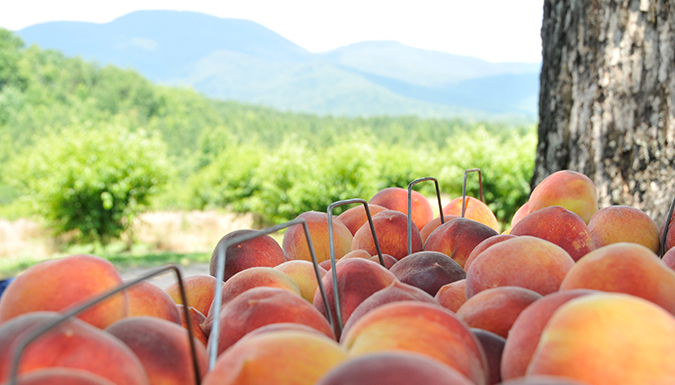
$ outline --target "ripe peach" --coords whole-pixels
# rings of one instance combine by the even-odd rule
[[[19,315],[36,311],[60,311],[118,287],[123,283],[121,276],[110,262],[102,258],[90,255],[76,255],[58,259],[43,261],[29,268],[25,272],[14,279],[0,298],[0,323],[4,322]],[[77,317],[99,328],[103,328],[112,323],[127,316],[127,297],[125,293],[120,293],[82,313]]]
[[[544,239],[561,247],[576,261],[595,248],[593,242],[590,231],[582,219],[576,214],[560,206],[552,206],[541,209],[526,216],[511,229],[510,234],[517,236],[528,235]]]
[[[675,317],[655,304],[640,298],[624,294],[597,293],[571,300],[559,308],[550,319],[541,336],[540,342],[527,370],[528,375],[557,375],[588,382],[595,385],[669,384],[675,379],[675,362],[670,354],[675,350]]]
[[[462,279],[445,285],[440,288],[436,294],[435,298],[441,306],[455,313],[466,301],[466,297],[465,293],[466,289],[466,279]]]
[[[203,314],[208,313],[215,294],[216,284],[216,278],[209,275],[193,275],[183,278],[183,283],[187,298],[188,306],[193,307]],[[183,304],[181,296],[178,282],[175,282],[163,289],[173,300],[177,304]]]
[[[530,213],[551,206],[560,206],[580,216],[587,225],[593,214],[598,210],[597,199],[597,190],[592,180],[585,175],[575,171],[567,170],[561,170],[550,175],[543,180],[533,189],[528,202]]]
[[[440,226],[430,234],[424,246],[424,251],[435,251],[440,252],[448,256],[454,260],[463,268],[467,259],[474,247],[486,239],[499,234],[490,227],[473,220],[465,218],[457,218],[451,220]]]
[[[490,237],[484,240],[474,247],[467,259],[464,266],[465,271],[468,271],[473,260],[482,252],[489,247],[497,243],[510,239],[515,238],[515,235],[505,234],[501,234],[494,236]]]
[[[205,346],[206,346],[208,339],[206,335],[200,326],[205,320],[205,315],[194,308],[189,306],[188,310],[188,314],[190,318],[191,323],[191,327],[194,338],[198,340]],[[187,322],[185,318],[184,311],[184,306],[180,304],[176,304],[181,320],[181,324],[187,331]]]
[[[517,210],[511,220],[510,227],[511,228],[517,224],[521,219],[530,213],[529,202],[526,202]]]
[[[123,319],[109,326],[105,330],[126,344],[135,354],[141,362],[152,384],[181,385],[198,383],[195,374],[187,331],[182,327],[172,322],[154,317],[141,316]],[[208,359],[204,345],[196,341],[195,348],[199,375],[203,378],[208,368]]]
[[[338,216],[337,219],[341,221],[350,231],[354,235],[359,228],[364,225],[368,223],[367,214],[365,209],[363,205],[358,205],[347,210]],[[378,213],[387,209],[382,206],[374,204],[369,204],[368,206],[370,213],[371,217]]]
[[[17,385],[104,385],[116,385],[108,379],[83,370],[68,368],[50,368],[48,369],[42,369],[27,373],[17,377]],[[4,382],[3,385],[8,385],[10,382]]]
[[[464,218],[471,219],[481,223],[491,228],[497,232],[500,232],[499,223],[490,208],[483,202],[476,198],[467,196],[466,198]],[[458,197],[453,200],[444,207],[443,210],[443,215],[454,215],[462,217],[462,197]]]
[[[389,210],[394,210],[403,213],[407,218],[408,208],[408,190],[396,187],[390,187],[380,191],[370,199],[369,204],[381,205]],[[411,193],[411,219],[416,226],[418,231],[424,227],[427,223],[433,219],[433,211],[429,202],[421,193],[413,190]]]
[[[425,243],[431,233],[438,227],[446,222],[456,218],[461,217],[457,215],[443,215],[443,223],[441,223],[440,216],[435,218],[429,222],[420,230],[420,234],[422,238],[423,243]]]
[[[664,264],[652,251],[641,245],[630,243],[615,243],[600,248],[588,254],[577,262],[568,272],[560,287],[560,290],[581,289],[591,289],[609,292],[616,292],[630,294],[653,302],[661,306],[668,311],[675,314],[675,273]]]
[[[275,267],[275,269],[280,271],[286,274],[297,283],[302,297],[307,301],[312,302],[316,291],[318,288],[318,284],[315,271],[314,266],[311,262],[303,260],[290,260]],[[319,271],[320,277],[323,277],[327,271],[319,266]]]
[[[311,211],[300,214],[297,218],[304,218],[307,223],[316,257],[318,263],[330,259],[330,248],[328,228],[328,217],[327,213]],[[283,249],[291,259],[298,259],[311,261],[311,257],[304,232],[304,227],[300,225],[296,225],[287,229],[284,235],[282,245]],[[353,235],[347,227],[335,217],[332,222],[333,226],[333,234],[335,258],[339,259],[352,250],[352,243]]]
[[[225,252],[225,263],[223,281],[226,281],[234,275],[239,272],[252,267],[273,267],[285,261],[286,259],[284,252],[278,242],[268,235],[264,234],[253,239],[232,245]],[[220,239],[213,251],[209,267],[209,274],[215,278],[217,274],[217,259],[220,246],[236,237],[257,232],[255,230],[247,229],[233,231],[227,234]]]
[[[641,210],[630,206],[610,206],[601,209],[594,214],[588,224],[588,228],[591,234],[591,237],[596,248],[615,243],[622,242],[628,242],[640,244],[650,249],[655,253],[660,253],[660,246],[659,229],[655,222],[645,213]]]
[[[471,332],[478,338],[487,356],[489,371],[489,378],[488,385],[495,385],[501,382],[500,365],[505,344],[506,341],[504,337],[498,335],[490,331],[477,328],[470,328]]]
[[[143,281],[127,289],[127,293],[129,300],[128,312],[129,317],[150,316],[167,320],[180,325],[181,323],[179,314],[174,301],[168,294],[156,285],[146,281]]]
[[[386,210],[376,214],[373,218],[373,223],[382,254],[388,254],[399,260],[408,255],[408,221],[406,215],[394,210]],[[368,224],[364,224],[354,235],[352,246],[353,250],[361,249],[366,251],[371,255],[376,255],[377,251],[370,228]],[[422,242],[420,233],[416,226],[411,226],[412,252],[417,252],[422,250]]]
[[[390,270],[401,282],[414,286],[423,290],[433,297],[437,292],[443,285],[466,278],[466,274],[460,265],[451,258],[442,253],[434,251],[421,251],[407,256],[396,263]]]
[[[539,238],[528,236],[520,236],[493,245],[478,255],[467,272],[466,287],[466,298],[468,299],[483,290],[500,286],[517,286],[532,290],[542,295],[558,291],[565,276],[575,263],[566,251],[551,242]]]

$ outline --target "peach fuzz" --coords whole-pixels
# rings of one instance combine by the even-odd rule
[[[480,292],[470,298],[460,307],[456,313],[458,317],[467,323],[470,327],[486,330],[494,333],[504,338],[508,337],[511,327],[521,312],[531,304],[543,296],[531,290],[514,286],[503,286],[489,289]]]
[[[318,288],[318,283],[314,266],[311,262],[303,260],[289,260],[273,268],[286,274],[295,281],[299,288],[301,297],[312,303],[315,292]],[[319,266],[319,274],[321,278],[326,274],[327,270]]]
[[[361,203],[359,205],[351,208],[345,211],[337,217],[350,231],[354,235],[359,228],[368,222],[367,214],[365,208]],[[368,207],[371,217],[382,211],[387,210],[387,208],[379,205],[373,204],[369,204]]]
[[[181,323],[179,314],[175,303],[171,297],[164,291],[156,285],[146,281],[142,281],[127,289],[127,293],[129,301],[128,310],[129,317],[150,316],[167,320],[180,325]]]
[[[585,175],[576,171],[566,170],[561,170],[550,175],[540,182],[534,189],[531,194],[528,202],[528,206],[531,213],[550,206],[560,206],[580,216],[587,225],[594,213],[598,211],[597,196],[597,190],[592,180]]]
[[[466,292],[466,279],[462,279],[443,286],[439,289],[434,298],[438,301],[441,306],[455,313],[466,301],[465,290]]]
[[[104,329],[124,343],[131,349],[141,362],[147,374],[151,384],[174,385],[184,385],[197,384],[194,371],[188,334],[184,328],[169,321],[153,317],[131,317],[117,322]],[[208,368],[208,359],[205,346],[195,340],[195,350],[200,378],[204,376]]]
[[[134,353],[122,342],[108,333],[76,318],[71,318],[47,332],[29,344],[22,354],[18,369],[19,375],[48,368],[61,367],[88,371],[105,378],[116,384],[129,385],[148,385],[148,378],[141,363]],[[0,383],[9,379],[10,366],[20,341],[31,334],[42,325],[49,323],[60,317],[59,313],[38,311],[20,315],[0,325]]]
[[[0,323],[26,313],[37,311],[59,311],[86,301],[111,290],[123,284],[122,278],[111,262],[99,257],[90,255],[76,255],[58,259],[43,261],[32,266],[13,280],[0,298]],[[104,328],[114,322],[127,316],[128,299],[126,293],[120,293],[82,313],[77,317],[99,328]]]
[[[539,238],[528,236],[521,236],[495,244],[478,255],[467,272],[466,287],[466,299],[484,290],[500,286],[517,286],[532,290],[542,295],[550,294],[558,290],[566,274],[575,264],[567,252],[555,244]]]
[[[408,190],[397,187],[390,187],[382,190],[377,193],[367,203],[382,206],[390,210],[394,210],[404,214],[407,218],[408,210]],[[433,219],[433,211],[430,202],[419,192],[411,190],[411,219],[418,231],[424,227],[427,223]]]
[[[542,331],[555,311],[561,306],[571,300],[579,297],[598,292],[593,290],[578,289],[578,290],[560,291],[547,295],[536,301],[522,311],[511,328],[505,346],[501,363],[501,374],[503,380],[513,379],[525,376],[527,368],[539,342]]]
[[[373,218],[373,222],[379,245],[382,253],[390,255],[399,260],[408,255],[408,220],[406,215],[394,210],[386,210],[376,214]],[[352,247],[353,250],[363,249],[371,255],[377,255],[377,251],[369,224],[364,224],[356,233],[353,238]],[[421,251],[423,246],[420,233],[416,226],[411,226],[412,253]]]
[[[510,234],[517,236],[528,235],[544,239],[561,247],[576,261],[595,248],[590,231],[582,219],[576,214],[560,206],[552,206],[541,209],[526,216],[511,229]]]
[[[598,293],[571,300],[562,306],[554,313],[544,330],[537,348],[527,370],[527,375],[558,375],[598,385],[668,384],[675,380],[675,361],[672,356],[675,346],[675,317],[660,307],[648,301],[630,295],[613,293]]]
[[[328,217],[327,213],[312,211],[301,213],[297,218],[303,218],[306,220],[315,254],[318,263],[330,259],[330,248],[328,226]],[[308,246],[304,230],[304,226],[298,224],[288,228],[284,235],[282,243],[282,248],[288,255],[290,259],[298,259],[311,261],[311,255]],[[352,250],[352,244],[353,236],[349,229],[341,222],[335,216],[332,221],[335,259],[339,259]]]
[[[436,385],[475,385],[471,381],[454,369],[435,360],[419,354],[397,351],[375,353],[349,359],[331,369],[315,385],[406,385],[413,384]]]
[[[474,259],[482,252],[486,249],[495,244],[509,239],[515,238],[516,236],[508,234],[500,234],[495,236],[487,238],[473,248],[466,261],[463,269],[468,270]]]
[[[464,218],[471,219],[481,223],[491,228],[497,232],[500,232],[499,223],[494,214],[487,205],[477,198],[467,196],[466,198]],[[462,216],[462,197],[458,197],[453,200],[443,208],[443,215],[451,215]]]
[[[225,253],[225,263],[223,281],[227,281],[234,275],[239,272],[252,267],[273,267],[285,261],[286,257],[279,243],[269,235],[263,234],[255,238],[229,246]],[[257,233],[257,231],[249,229],[243,229],[231,232],[222,237],[217,244],[212,253],[209,266],[209,274],[215,278],[217,275],[217,258],[222,245],[234,238],[248,234]]]
[[[593,241],[596,248],[619,242],[627,242],[640,244],[648,248],[655,253],[660,253],[660,246],[659,229],[655,222],[645,213],[641,210],[630,206],[611,206],[600,209],[593,215],[588,225],[589,230]]]
[[[675,273],[660,260],[658,256],[644,246],[632,243],[615,243],[598,249],[588,254],[576,263],[568,273],[561,285],[560,290],[581,289],[591,289],[609,292],[616,292],[634,295],[650,301],[661,306],[671,313],[675,314]]]
[[[384,351],[406,351],[419,353],[438,360],[452,367],[478,385],[486,385],[488,378],[487,358],[477,338],[471,332],[466,324],[449,311],[436,305],[414,301],[403,301],[384,305],[368,313],[356,322],[343,337],[341,342],[353,357]]]
[[[336,266],[337,286],[339,291],[340,307],[343,325],[348,321],[353,311],[367,298],[376,292],[388,286],[397,279],[390,271],[375,262],[360,258],[353,258],[339,262]],[[333,274],[330,270],[323,278],[322,282],[324,286],[333,321],[335,335],[339,338],[340,333],[337,315],[333,285]],[[312,302],[323,316],[328,317],[320,293],[317,289]]]
[[[203,385],[314,385],[316,381],[333,367],[348,359],[348,353],[336,342],[326,337],[302,331],[288,330],[290,331],[274,331],[245,337],[230,349],[219,356],[215,366],[204,378]]]
[[[435,218],[429,222],[420,230],[420,234],[422,238],[423,243],[425,243],[429,236],[436,228],[445,223],[453,219],[461,217],[456,215],[444,215],[442,224],[440,216]]]
[[[486,239],[498,235],[495,230],[483,224],[473,220],[465,218],[455,218],[440,226],[430,234],[424,246],[424,251],[435,251],[443,253],[458,263],[460,267],[464,268],[466,261],[474,248]]]
[[[215,294],[216,284],[216,278],[209,275],[198,275],[183,277],[183,283],[187,298],[188,306],[194,308],[203,314],[207,314],[211,306]],[[163,289],[173,300],[177,304],[183,304],[180,292],[180,288],[178,282],[174,282]]]
[[[433,297],[443,285],[466,278],[466,274],[460,265],[451,258],[442,253],[434,251],[421,251],[407,256],[396,263],[390,270],[397,278],[401,282],[421,289]]]
[[[334,339],[333,331],[327,319],[311,304],[300,297],[285,290],[276,288],[261,287],[248,290],[229,302],[222,310],[219,316],[220,318],[218,342],[218,355],[222,353],[248,333],[260,327],[274,323],[297,323],[311,327],[321,332],[328,337]],[[209,341],[213,338],[213,333],[210,334]]]

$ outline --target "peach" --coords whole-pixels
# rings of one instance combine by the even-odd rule
[[[499,223],[491,209],[484,203],[480,200],[473,197],[466,196],[466,198],[464,218],[471,219],[481,223],[491,228],[497,232],[500,232]],[[451,215],[462,216],[462,197],[458,197],[453,200],[443,208],[443,215]]]
[[[238,343],[219,356],[215,366],[206,376],[203,381],[203,385],[314,385],[318,379],[332,368],[348,358],[347,352],[333,340],[326,337],[302,331],[289,330],[264,333],[245,337]]]
[[[225,263],[223,281],[227,281],[234,275],[239,272],[252,267],[273,267],[285,261],[286,259],[284,252],[276,240],[267,234],[263,234],[253,239],[232,245],[225,252]],[[217,275],[217,259],[220,247],[225,243],[236,237],[257,232],[248,228],[231,232],[222,237],[214,249],[211,258],[209,268],[209,274],[215,278]]]
[[[300,294],[307,301],[312,302],[314,297],[315,292],[318,288],[318,284],[315,271],[314,266],[311,262],[303,260],[292,260],[282,263],[274,268],[286,274],[295,281],[299,288]],[[323,268],[319,267],[319,272],[321,278],[328,272]]]
[[[501,365],[501,375],[504,380],[517,378],[525,376],[526,370],[539,342],[542,331],[555,311],[561,306],[571,300],[588,294],[597,293],[597,291],[581,289],[577,290],[560,291],[547,295],[536,301],[522,311],[514,323],[509,333],[504,350]]]
[[[100,257],[88,255],[76,255],[58,259],[44,261],[32,266],[13,280],[0,298],[0,323],[4,322],[19,315],[36,311],[60,311],[109,291],[119,286],[123,283],[121,276],[110,262]],[[125,293],[120,293],[82,313],[77,317],[99,328],[103,328],[112,323],[127,316],[127,297]]]
[[[666,252],[675,246],[675,225],[673,225],[673,221],[675,218],[675,210],[670,218],[670,222],[668,222],[668,229],[665,240],[663,243],[664,252]],[[659,240],[663,240],[664,231],[666,226],[666,218],[663,219],[659,232]]]
[[[656,253],[660,253],[660,247],[659,230],[656,224],[649,216],[639,209],[629,206],[610,206],[599,210],[592,217],[588,225],[589,230],[593,241],[596,248],[619,242],[627,242],[641,244]]]
[[[455,313],[466,301],[465,290],[466,292],[466,279],[462,279],[445,285],[440,288],[434,297],[439,303],[443,307]]]
[[[493,245],[478,255],[467,272],[466,287],[466,298],[468,299],[483,290],[500,286],[517,286],[532,290],[542,295],[549,294],[558,290],[566,274],[575,263],[566,251],[551,242],[539,238],[528,236],[520,236]]]
[[[661,306],[668,311],[675,314],[675,273],[664,264],[652,251],[641,245],[630,243],[614,243],[600,248],[588,254],[577,262],[570,270],[560,286],[560,290],[581,289],[588,289],[629,294],[651,301]]]
[[[354,324],[343,337],[341,342],[347,349],[352,357],[384,351],[406,351],[419,353],[438,360],[454,368],[477,385],[486,385],[488,380],[487,358],[478,340],[464,323],[451,312],[436,305],[414,301],[400,301],[381,306],[365,315]]]
[[[193,307],[203,314],[207,314],[213,300],[215,293],[217,279],[214,276],[197,274],[183,278],[183,283],[187,298],[188,306]],[[177,304],[183,304],[181,296],[178,282],[175,282],[164,288],[164,290],[173,300]]]
[[[390,187],[382,190],[377,193],[370,199],[369,204],[381,205],[389,210],[394,210],[404,214],[407,218],[408,210],[408,190],[397,187]],[[427,223],[433,219],[433,211],[429,202],[421,193],[413,190],[411,193],[411,217],[412,221],[416,226],[418,231],[424,227]]]
[[[200,326],[205,320],[205,315],[194,308],[190,306],[188,309],[188,316],[190,317],[191,327],[193,337],[200,341],[204,346],[206,346],[208,339],[206,335]],[[187,330],[188,326],[185,318],[184,311],[184,305],[176,304],[181,320],[181,325]]]
[[[438,302],[430,295],[426,292],[414,286],[403,283],[395,279],[389,286],[374,293],[367,298],[356,307],[350,316],[348,321],[345,323],[343,333],[346,333],[351,326],[364,315],[376,308],[392,302],[403,301],[419,301],[438,305]]]
[[[440,216],[435,218],[429,222],[420,230],[420,234],[422,238],[423,243],[425,243],[431,233],[438,227],[446,222],[456,218],[461,217],[457,215],[443,215],[443,223],[441,223]]]
[[[19,375],[47,368],[60,367],[84,370],[105,378],[116,384],[129,384],[148,385],[148,378],[137,356],[122,342],[104,331],[76,318],[72,318],[47,332],[28,345],[21,357],[18,371]],[[54,312],[45,312],[37,311],[18,316],[0,325],[0,383],[9,379],[10,363],[13,359],[19,342],[30,335],[42,325],[52,322],[61,316]]]
[[[576,214],[560,206],[552,206],[541,209],[526,216],[511,229],[510,234],[517,236],[528,235],[544,239],[561,247],[576,261],[595,248],[593,242],[590,231],[582,219]]]
[[[104,377],[99,376],[87,371],[68,368],[50,368],[38,370],[22,375],[17,378],[17,385],[104,385],[116,385]],[[2,385],[8,385],[10,382],[6,382]]]
[[[570,378],[558,376],[545,376],[536,375],[505,381],[499,385],[590,385],[588,383],[570,379]]]
[[[398,260],[390,255],[388,254],[382,254],[382,258],[384,262],[384,267],[387,269],[391,269],[391,267],[398,262]],[[379,264],[381,264],[380,260],[378,255],[373,255],[368,259]]]
[[[494,385],[501,382],[500,365],[504,347],[506,341],[505,338],[489,331],[477,328],[471,328],[471,332],[478,338],[487,356],[489,371],[489,376],[488,385]]]
[[[593,215],[598,210],[597,199],[597,190],[592,180],[585,175],[575,171],[567,170],[561,170],[550,175],[543,180],[533,189],[528,202],[530,213],[551,206],[560,206],[580,216],[587,225]]]
[[[327,213],[312,211],[300,214],[297,218],[304,218],[308,226],[317,262],[321,262],[330,259],[330,248],[328,228],[328,217]],[[283,249],[291,259],[298,259],[311,261],[311,257],[302,225],[295,225],[287,229],[284,235],[282,245]],[[335,216],[332,221],[335,259],[339,259],[351,250],[353,236],[349,229],[341,222]]]
[[[510,225],[511,228],[517,224],[522,218],[526,216],[531,212],[529,206],[529,202],[526,202],[517,210],[511,220]]]
[[[190,345],[187,331],[182,327],[171,322],[154,317],[140,316],[142,317],[132,317],[118,321],[105,329],[109,333],[125,343],[135,354],[141,362],[147,374],[151,384],[181,385],[186,384],[196,384],[200,382],[195,377]],[[208,359],[205,346],[195,340],[195,351],[200,378],[204,376],[208,368]]]
[[[231,301],[221,310],[220,317],[218,344],[218,356],[248,333],[262,326],[274,323],[296,323],[309,326],[321,332],[328,337],[334,339],[334,335],[330,325],[325,317],[311,304],[300,297],[283,289],[264,287],[260,287],[246,291]],[[213,334],[211,334],[209,341],[213,338]]]
[[[675,249],[672,248],[666,252],[663,256],[662,260],[666,266],[668,266],[671,270],[675,270]]]
[[[497,243],[510,239],[515,238],[515,235],[505,234],[500,234],[495,236],[490,237],[484,240],[475,246],[465,261],[464,268],[467,272],[473,260],[482,252],[489,247]]]
[[[367,214],[365,208],[362,204],[358,205],[347,210],[338,216],[337,219],[341,221],[350,231],[354,235],[359,228],[364,225],[368,223]],[[378,213],[387,209],[388,208],[374,204],[369,204],[368,206],[370,213],[371,217]]]
[[[394,210],[386,210],[376,214],[373,218],[373,222],[381,252],[392,256],[398,260],[408,255],[408,221],[406,215]],[[356,233],[353,238],[352,247],[353,250],[361,249],[366,251],[371,255],[376,255],[377,252],[369,224],[364,224]],[[411,226],[412,253],[417,252],[422,250],[422,242],[420,233],[416,226]]]
[[[430,234],[424,246],[424,251],[435,251],[443,253],[454,260],[463,268],[467,259],[474,247],[486,239],[499,234],[490,227],[473,220],[465,218],[457,218],[451,220],[440,226]]]
[[[511,286],[502,286],[481,291],[467,300],[457,311],[457,316],[464,321],[471,327],[486,330],[494,333],[504,338],[508,337],[509,331],[519,314],[531,304],[542,296],[536,292],[521,287]]]
[[[437,361],[419,354],[399,351],[380,352],[352,358],[334,367],[318,380],[317,385],[404,385],[413,384],[436,385],[470,385],[474,384],[456,370]]]
[[[127,293],[129,301],[128,310],[129,317],[146,316],[151,316],[167,320],[180,325],[181,323],[179,314],[174,301],[168,294],[156,285],[146,281],[143,281],[127,289]]]
[[[527,370],[527,375],[558,375],[598,385],[669,384],[675,379],[675,362],[672,358],[672,353],[675,349],[675,318],[669,313],[653,303],[640,298],[624,294],[599,293],[587,295],[567,302],[554,313],[544,330],[537,348]]]
[[[340,306],[343,326],[348,321],[350,316],[357,306],[372,294],[390,285],[396,278],[391,272],[377,263],[369,260],[357,258],[341,261],[336,267],[337,284],[340,300]],[[337,316],[333,283],[333,275],[330,270],[322,279],[331,313],[336,337],[340,335],[339,325]],[[313,303],[323,316],[328,317],[320,294],[318,290],[314,297]]]
[[[290,277],[286,274],[273,268],[267,267],[252,267],[236,274],[221,287],[222,293],[221,310],[227,303],[248,290],[259,287],[270,287],[283,289],[289,291],[301,298],[301,294],[298,284]],[[212,322],[215,315],[213,312],[215,307],[213,303],[211,307],[206,315],[206,319],[201,326],[205,333],[209,335],[211,331]]]
[[[390,270],[401,282],[414,286],[423,290],[433,297],[437,292],[443,285],[466,278],[466,274],[460,265],[451,258],[442,253],[434,251],[421,251],[407,256],[396,263]]]

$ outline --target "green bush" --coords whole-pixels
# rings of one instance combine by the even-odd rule
[[[59,234],[73,231],[77,240],[106,242],[117,237],[128,228],[135,214],[145,206],[150,198],[167,180],[170,168],[166,156],[166,146],[158,137],[141,131],[133,132],[121,126],[110,125],[95,127],[88,125],[70,126],[57,133],[49,133],[17,155],[11,166],[9,181],[23,191],[25,199],[29,199],[36,210],[52,223],[53,229]]]

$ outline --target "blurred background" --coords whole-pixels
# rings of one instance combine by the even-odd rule
[[[464,169],[481,168],[485,200],[505,229],[516,209],[527,200],[534,166],[541,54],[542,0],[505,2],[419,1],[412,6],[376,1],[359,2],[271,1],[230,2],[138,1],[103,5],[73,0],[57,2],[24,1],[4,6],[0,16],[0,278],[12,276],[39,260],[75,253],[95,253],[122,265],[207,262],[217,241],[227,232],[242,228],[259,228],[293,219],[305,210],[325,211],[330,202],[357,197],[367,199],[385,187],[406,187],[413,179],[436,176],[445,201],[461,195]],[[435,200],[434,184],[421,184],[416,189]],[[469,178],[468,195],[478,196],[478,178]]]

